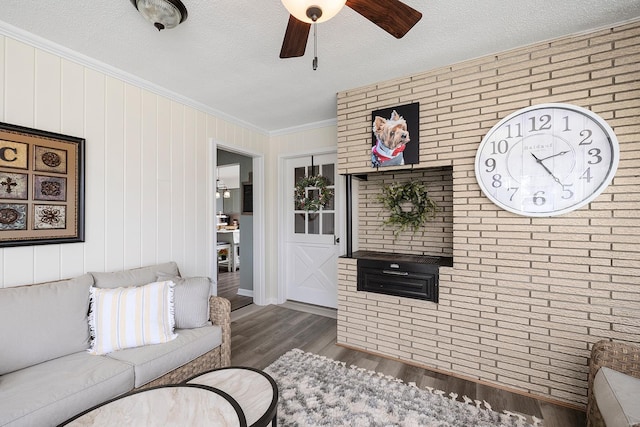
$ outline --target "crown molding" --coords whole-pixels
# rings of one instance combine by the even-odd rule
[[[292,127],[286,128],[281,129],[269,132],[269,136],[272,137],[279,136],[296,133],[308,131],[333,126],[337,126],[337,118],[322,121],[314,122]]]
[[[102,73],[161,96],[209,114],[242,127],[270,137],[270,132],[204,104],[184,96],[117,68],[55,43],[49,40],[11,25],[0,20],[0,34],[30,45],[41,50],[58,56],[62,58]]]

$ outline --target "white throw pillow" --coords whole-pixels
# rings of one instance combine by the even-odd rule
[[[174,283],[170,281],[162,281],[135,287],[126,287],[107,289],[92,287],[89,320],[92,336],[91,346],[88,352],[95,355],[105,354],[126,348],[169,342],[178,336],[173,332],[175,326],[173,301]]]

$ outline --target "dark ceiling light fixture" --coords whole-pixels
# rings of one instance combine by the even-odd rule
[[[164,29],[170,29],[175,27],[187,19],[187,9],[180,0],[130,0],[137,10],[160,31]]]

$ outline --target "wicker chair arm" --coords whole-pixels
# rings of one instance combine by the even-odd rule
[[[598,370],[603,366],[640,379],[640,346],[618,342],[600,341],[593,345],[591,354],[589,375],[590,385]]]
[[[211,296],[209,301],[210,315],[210,319],[213,324],[221,327],[222,331],[221,358],[222,366],[229,366],[231,363],[231,320],[230,316],[231,312],[231,306],[230,301],[224,298],[215,296]]]
[[[587,423],[588,427],[597,427],[606,426],[593,395],[593,384],[596,373],[602,367],[606,367],[631,376],[636,378],[640,378],[640,346],[620,342],[600,341],[593,345],[589,362],[588,393],[587,418]]]

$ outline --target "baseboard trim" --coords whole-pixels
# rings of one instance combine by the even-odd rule
[[[335,309],[320,306],[288,300],[283,303],[278,305],[284,308],[305,312],[335,319],[337,319],[337,310]]]
[[[562,401],[543,396],[537,395],[487,381],[478,379],[421,364],[416,362],[409,361],[384,354],[341,343],[336,343],[336,346],[369,354],[389,360],[401,362],[401,363],[436,373],[442,374],[453,377],[502,390],[552,404],[565,407],[586,413],[585,407]]]
[[[237,292],[237,295],[254,298],[253,297],[254,295],[254,291],[252,290],[245,289],[239,288]]]

